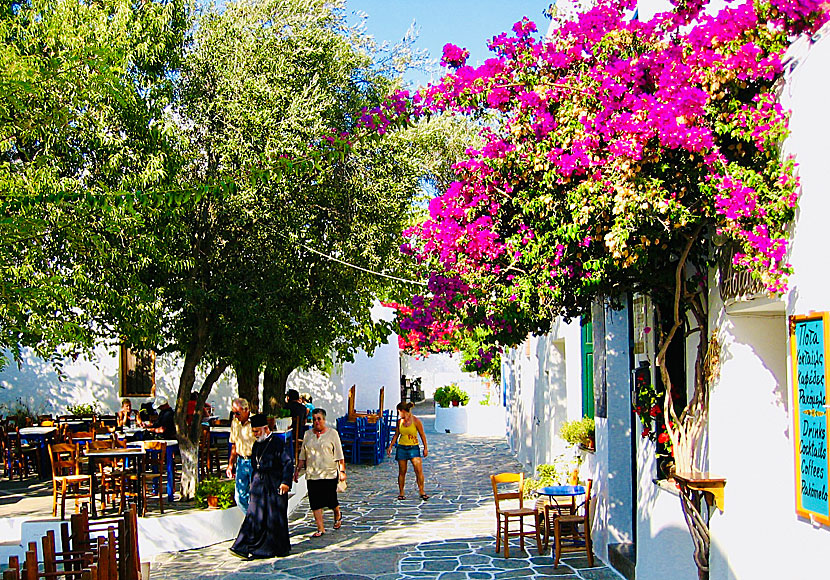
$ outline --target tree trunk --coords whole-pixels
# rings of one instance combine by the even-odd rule
[[[237,376],[237,380],[239,397],[244,398],[248,401],[251,408],[258,411],[263,410],[259,403],[259,373],[260,365],[259,361],[254,362],[249,359],[243,362],[236,362],[232,365]]]
[[[228,363],[220,361],[211,369],[198,392],[195,413],[189,426],[186,420],[186,406],[177,406],[176,415],[177,436],[179,441],[179,449],[182,463],[181,490],[182,499],[189,499],[193,497],[198,479],[198,447],[202,430],[202,424],[204,405],[214,385],[227,368]],[[180,389],[179,398],[183,394]]]
[[[286,386],[288,377],[295,367],[288,365],[284,367],[276,365],[270,364],[265,369],[263,384],[263,411],[267,414],[274,414],[275,411],[284,404],[286,395]]]

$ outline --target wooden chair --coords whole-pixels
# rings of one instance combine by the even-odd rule
[[[22,568],[16,556],[9,559],[9,567],[3,574],[3,580],[20,580],[59,579],[64,578],[76,580],[118,580],[114,545],[115,539],[112,528],[106,537],[96,538],[94,556],[94,560],[87,559],[85,555],[71,551],[56,551],[54,530],[51,530],[42,538],[43,558],[39,560],[36,542],[29,542]]]
[[[62,544],[71,548],[71,553],[84,555],[84,565],[89,565],[97,561],[97,543],[102,535],[106,535],[114,549],[117,569],[117,577],[121,580],[140,580],[140,562],[138,544],[137,512],[135,506],[131,506],[117,518],[89,520],[88,513],[84,508],[80,513],[71,515],[71,532],[67,532],[66,527],[61,528]],[[111,538],[111,532],[114,532],[114,543]]]
[[[163,480],[166,469],[166,448],[167,444],[163,441],[147,441],[144,446],[146,453],[146,469],[143,475],[142,490],[144,497],[142,518],[146,513],[148,500],[151,496],[158,499],[160,513],[164,514],[164,496],[166,492],[163,484]]]
[[[198,470],[200,479],[209,476],[214,471],[219,473],[221,469],[221,463],[219,457],[219,447],[211,444],[210,429],[208,426],[202,426],[199,446],[198,459]]]
[[[590,512],[592,480],[588,479],[586,487],[585,500],[578,506],[573,514],[561,514],[553,518],[553,530],[555,546],[554,567],[558,566],[559,560],[563,552],[576,552],[585,551],[588,559],[589,566],[593,567],[593,561]]]
[[[98,483],[102,498],[102,510],[107,509],[108,499],[113,506],[119,505],[123,507],[123,481],[124,467],[123,460],[112,458],[99,458],[95,463],[97,470]],[[89,450],[102,449],[113,449],[115,446],[115,441],[111,440],[95,440],[88,443],[87,447]]]
[[[57,499],[59,491],[61,496],[61,519],[65,518],[65,505],[67,499],[75,499],[75,512],[79,511],[79,503],[83,501],[92,501],[91,490],[91,476],[80,474],[80,465],[78,459],[78,448],[74,444],[49,444],[49,451],[52,467],[53,495],[53,508],[52,515],[56,517],[57,507]]]
[[[23,443],[21,438],[19,426],[5,433],[4,437],[4,463],[6,475],[12,480],[16,472],[19,476],[20,480],[29,476],[31,470],[39,473],[41,468],[40,461],[40,450],[37,446]]]
[[[500,552],[500,543],[504,543],[504,557],[509,559],[509,537],[518,536],[520,540],[520,549],[524,552],[524,537],[535,535],[538,553],[542,554],[539,520],[536,509],[524,507],[524,473],[502,473],[490,476],[495,502],[497,523],[496,532],[496,552]],[[507,500],[518,500],[518,508],[505,508],[502,502]],[[525,530],[525,518],[531,518],[534,530],[530,531]],[[519,522],[518,530],[514,531],[509,530],[511,520]],[[518,490],[503,491],[506,486],[518,483]]]

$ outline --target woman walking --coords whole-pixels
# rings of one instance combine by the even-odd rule
[[[404,491],[407,468],[407,462],[411,460],[414,470],[421,500],[428,500],[429,496],[425,493],[423,468],[420,448],[418,444],[418,434],[423,442],[423,458],[428,456],[428,447],[422,421],[413,415],[411,411],[414,406],[411,402],[407,403],[401,402],[396,406],[400,417],[395,435],[387,450],[390,456],[392,449],[396,445],[396,458],[399,467],[398,478],[399,494],[397,499],[401,500],[406,499]]]
[[[338,431],[326,426],[326,410],[316,407],[312,414],[312,429],[305,432],[293,481],[298,482],[300,470],[305,467],[309,502],[314,518],[317,530],[312,536],[316,538],[325,534],[323,515],[323,508],[333,509],[334,514],[334,529],[339,529],[343,523],[337,495],[337,483],[346,481],[345,462]]]

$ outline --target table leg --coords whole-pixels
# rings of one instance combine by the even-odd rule
[[[47,436],[43,435],[38,437],[38,443],[40,455],[40,463],[39,467],[40,469],[39,478],[42,480],[49,478],[51,475],[51,460],[49,456]]]
[[[145,515],[144,506],[145,497],[144,499],[145,482],[144,480],[145,476],[144,457],[143,455],[139,455],[136,461],[138,475],[136,479],[139,488],[137,491],[136,509],[137,513],[143,517]]]
[[[167,487],[168,502],[172,503],[174,499],[175,482],[174,481],[174,450],[169,445],[166,450]]]
[[[88,466],[91,478],[90,489],[90,517],[93,519],[97,518],[97,513],[96,492],[97,484],[95,460],[94,454],[90,454]]]

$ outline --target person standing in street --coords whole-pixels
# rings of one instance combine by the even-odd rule
[[[243,398],[237,398],[232,403],[232,411],[233,417],[230,436],[231,449],[226,474],[228,478],[234,477],[235,471],[235,498],[237,505],[243,512],[247,512],[249,496],[249,490],[252,472],[251,459],[252,448],[256,440],[250,420],[250,409],[248,401]]]
[[[326,410],[319,408],[315,408],[312,415],[312,428],[305,433],[293,481],[298,481],[300,470],[305,468],[309,503],[313,514],[317,530],[311,537],[322,537],[325,533],[323,514],[324,507],[334,511],[334,529],[339,529],[342,524],[342,516],[337,495],[338,483],[346,481],[345,463],[339,433],[326,425]]]
[[[287,506],[294,465],[292,450],[281,438],[271,433],[265,415],[259,414],[250,417],[250,424],[256,440],[251,451],[251,465],[252,473],[248,509],[237,538],[230,550],[233,555],[246,559],[284,557],[290,553],[290,545]]]
[[[414,469],[420,497],[424,501],[429,499],[424,488],[424,476],[421,452],[418,442],[418,435],[423,443],[423,457],[427,457],[428,453],[427,442],[422,421],[414,416],[411,411],[414,406],[412,402],[401,402],[396,407],[400,417],[396,433],[388,448],[388,454],[391,455],[392,448],[396,447],[396,458],[399,467],[398,478],[399,495],[397,499],[401,500],[406,499],[404,488],[407,471],[407,463],[411,461]]]

